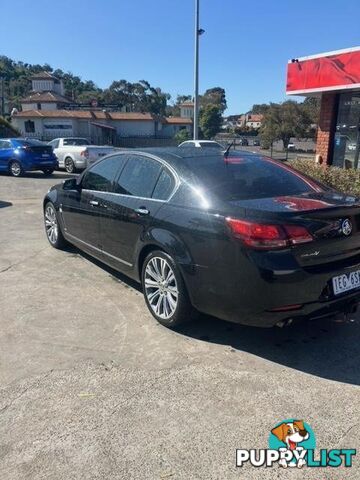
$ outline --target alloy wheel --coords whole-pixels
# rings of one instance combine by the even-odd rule
[[[52,205],[48,205],[45,210],[45,225],[47,236],[51,244],[55,244],[57,242],[58,236],[58,226],[55,209]]]
[[[19,162],[12,162],[10,166],[10,169],[13,176],[20,176],[21,172],[21,164],[20,166]]]
[[[145,294],[149,304],[155,315],[163,319],[169,319],[174,313],[178,304],[179,293],[175,275],[170,265],[164,258],[158,257],[152,257],[149,261],[145,268],[144,283]]]
[[[70,158],[66,158],[65,161],[65,168],[68,173],[74,173],[74,169],[75,171],[73,160]]]

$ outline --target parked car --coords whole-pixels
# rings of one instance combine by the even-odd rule
[[[239,145],[242,146],[248,146],[249,144],[248,140],[245,138],[241,138],[239,141]]]
[[[287,149],[289,151],[295,151],[295,144],[293,143],[289,143]]]
[[[254,139],[253,142],[253,146],[260,146],[260,141],[258,139]]]
[[[194,310],[243,324],[270,327],[276,324],[281,326],[291,321],[328,316],[355,310],[360,299],[360,203],[356,198],[333,191],[285,165],[260,155],[246,152],[225,156],[215,150],[174,148],[170,149],[145,149],[141,151],[123,151],[106,157],[87,169],[82,175],[55,186],[46,194],[43,204],[46,235],[52,247],[62,248],[69,242],[142,284],[145,300],[151,314],[163,325],[173,327],[190,319]]]
[[[189,147],[194,148],[192,147],[199,148],[213,148],[221,150],[225,150],[223,146],[219,143],[215,141],[205,140],[188,140],[190,141],[185,141],[180,144],[179,147]]]
[[[51,175],[58,165],[57,159],[53,152],[52,147],[35,140],[27,140],[19,138],[10,138],[6,139],[0,139],[0,171],[4,171],[9,173],[13,176],[18,177],[29,171],[40,170],[46,175]]]
[[[64,168],[69,173],[75,173],[79,170],[82,170],[96,161],[100,158],[116,151],[116,148],[112,146],[98,146],[92,145],[86,138],[69,137],[67,138],[57,138],[48,143],[53,147],[55,153],[58,158],[59,168]]]

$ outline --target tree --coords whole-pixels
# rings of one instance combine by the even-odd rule
[[[175,134],[174,138],[178,143],[179,144],[185,141],[190,139],[190,134],[187,129],[181,129]]]
[[[209,105],[216,105],[223,114],[227,107],[225,90],[220,87],[215,87],[205,91],[205,92],[200,98],[200,106],[205,107]]]
[[[274,140],[282,140],[285,149],[287,149],[290,139],[294,136],[299,138],[306,135],[311,124],[311,118],[302,106],[303,105],[291,100],[279,104],[270,103],[269,108],[265,114],[260,131],[262,139],[263,139],[271,144]]]
[[[320,111],[320,101],[319,97],[307,97],[302,104],[302,106],[304,110],[309,116],[310,117],[313,124],[317,124],[319,119]]]
[[[205,139],[210,139],[214,137],[219,131],[221,127],[222,123],[222,119],[221,112],[218,106],[210,104],[201,109],[199,115],[199,124],[202,134]]]
[[[269,106],[270,105],[262,103],[264,104],[254,104],[252,108],[250,113],[255,114],[262,114],[264,115],[267,111],[269,108]]]

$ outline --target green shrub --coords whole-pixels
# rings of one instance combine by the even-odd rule
[[[185,129],[180,129],[175,135],[175,139],[179,144],[185,141],[190,139],[190,133]]]
[[[343,193],[360,196],[360,171],[352,169],[344,169],[336,167],[319,165],[312,160],[306,160],[298,159],[287,162],[290,166],[331,187]]]

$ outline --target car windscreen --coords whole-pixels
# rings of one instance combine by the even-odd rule
[[[63,140],[63,145],[66,146],[79,146],[90,145],[89,141],[85,139],[79,138],[69,138]]]
[[[188,162],[189,166],[198,179],[199,183],[204,191],[214,194],[223,201],[232,201],[302,194],[321,190],[320,186],[300,174],[270,160],[257,157],[231,157],[215,156],[211,158],[203,158],[196,161]]]

